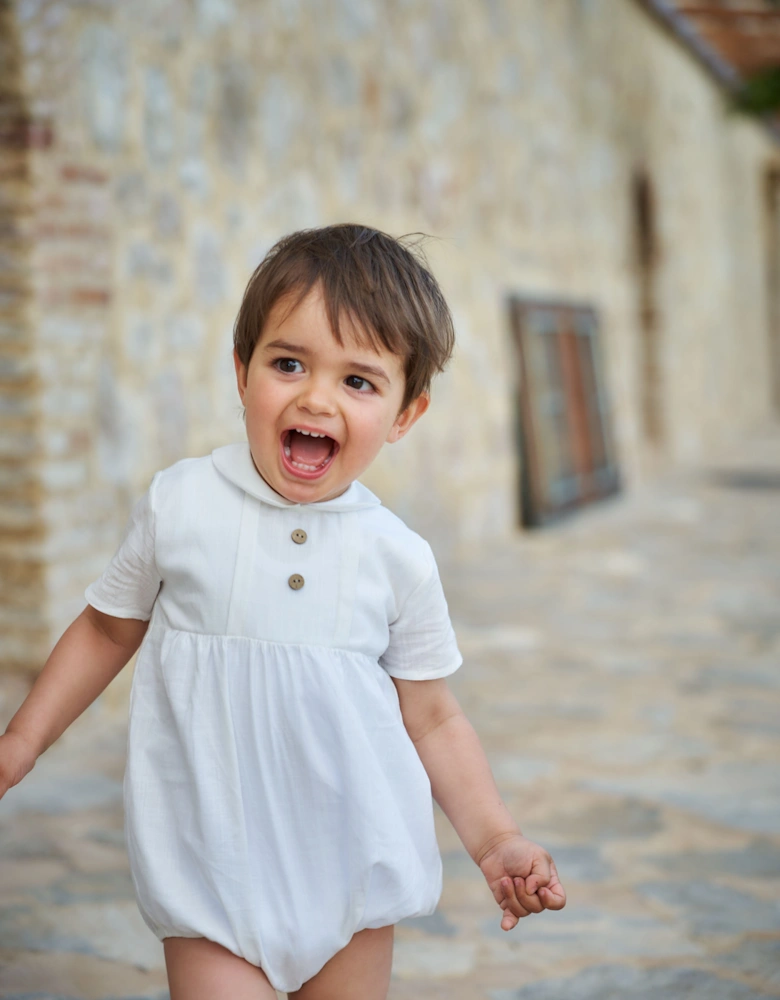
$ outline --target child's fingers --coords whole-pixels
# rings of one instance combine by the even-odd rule
[[[508,930],[515,926],[518,920],[529,915],[529,911],[519,902],[512,878],[506,877],[501,879],[501,887],[504,893],[507,905],[501,925],[503,929]]]
[[[506,904],[506,900],[501,883],[497,882],[494,887],[491,885],[491,890],[497,903],[503,908]]]
[[[540,887],[549,885],[551,877],[551,871],[552,859],[542,853],[534,857],[532,873],[526,879],[526,890],[529,895],[535,894]]]
[[[546,887],[542,887],[539,891],[539,896],[543,903],[545,909],[554,910],[562,909],[566,903],[566,899],[565,894],[557,895],[551,891]]]
[[[508,931],[512,929],[518,924],[520,918],[513,913],[511,909],[511,900],[505,895],[500,905],[504,912],[501,922],[501,930]],[[503,882],[500,884],[500,890],[502,893],[506,891]]]
[[[537,894],[529,891],[528,886],[528,880],[517,876],[514,880],[515,894],[521,906],[530,913],[540,913],[544,908],[543,902]]]
[[[560,882],[554,862],[551,861],[551,878],[549,884],[545,887],[540,888],[538,894],[546,909],[558,910],[563,908],[566,903],[566,894],[564,889]]]

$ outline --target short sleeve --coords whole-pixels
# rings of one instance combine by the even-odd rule
[[[103,574],[85,589],[85,597],[88,603],[99,611],[116,617],[149,620],[162,581],[155,560],[155,548],[153,502],[154,479],[149,489],[137,502],[131,512],[121,543]]]
[[[378,662],[391,676],[409,680],[424,680],[440,678],[453,673],[463,662],[449,615],[446,600],[433,553],[428,545],[430,572],[424,581],[418,585],[406,599],[396,620],[390,624],[390,643]]]

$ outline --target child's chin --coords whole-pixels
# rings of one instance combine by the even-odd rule
[[[320,481],[314,481],[309,483],[303,482],[299,484],[285,483],[287,491],[284,495],[293,502],[308,503],[315,503],[336,498],[345,492],[350,484],[337,483]]]

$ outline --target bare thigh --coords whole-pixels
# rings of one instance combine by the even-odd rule
[[[298,990],[288,995],[289,1000],[361,1000],[386,1000],[391,975],[394,932],[394,925],[375,929],[365,929],[356,933],[347,946],[330,959],[322,969]]]
[[[216,943],[204,938],[167,937],[163,941],[171,1000],[276,1000],[276,994],[263,971]]]

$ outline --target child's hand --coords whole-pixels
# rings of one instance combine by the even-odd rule
[[[547,909],[558,910],[565,906],[566,894],[559,880],[555,865],[547,850],[518,834],[500,842],[481,859],[479,865],[497,902],[505,911],[500,927],[507,932],[515,927],[521,917]]]
[[[36,761],[35,751],[23,737],[14,731],[0,735],[0,799],[9,788],[19,783],[22,779],[33,767]]]

